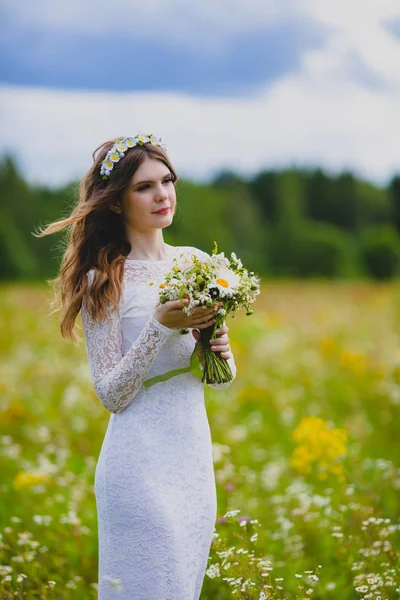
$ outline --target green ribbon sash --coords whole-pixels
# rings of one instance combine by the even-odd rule
[[[185,373],[191,372],[193,376],[202,378],[203,374],[203,371],[201,367],[201,360],[203,355],[201,346],[200,342],[196,342],[196,344],[192,354],[190,358],[190,364],[188,367],[172,370],[164,374],[156,376],[147,380],[142,384],[145,390],[158,383],[166,381],[178,375]]]

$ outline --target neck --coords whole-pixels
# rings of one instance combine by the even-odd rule
[[[161,230],[157,230],[156,235],[144,235],[137,232],[133,235],[129,235],[128,238],[131,245],[131,250],[128,255],[128,258],[140,260],[163,260],[169,258],[170,252],[170,247],[164,242]]]

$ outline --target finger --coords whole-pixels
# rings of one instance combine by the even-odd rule
[[[229,344],[225,344],[227,345],[219,346],[211,346],[211,350],[213,351],[220,352],[228,352],[230,351],[230,347]]]
[[[216,313],[217,312],[208,310],[208,311],[201,314],[195,315],[191,315],[191,323],[195,326],[198,324],[202,324],[206,321],[208,321],[216,317]]]
[[[232,354],[229,350],[229,352],[225,352],[221,353],[221,357],[227,360],[231,358],[232,358]]]
[[[185,306],[187,306],[188,302],[189,301],[187,301],[183,303],[182,302],[179,298],[178,300],[170,301],[166,302],[168,310],[180,310]]]
[[[212,320],[207,322],[203,324],[197,324],[196,327],[198,329],[203,329],[209,327],[215,323],[216,321],[216,319],[212,319]]]
[[[201,324],[203,323],[207,320],[209,320],[215,317],[215,312],[211,313],[205,314],[201,317],[194,317],[192,321],[192,323],[195,327],[197,324]]]
[[[208,309],[209,310],[215,308],[220,308],[224,305],[223,304],[222,302],[214,301],[211,306],[201,305],[197,305],[194,310],[201,312],[203,311],[203,312]]]
[[[218,344],[224,344],[229,343],[229,338],[227,334],[223,334],[222,336],[213,338],[210,341],[214,342]]]
[[[217,305],[215,305],[211,307],[200,306],[202,307],[197,307],[192,311],[192,315],[197,318],[197,317],[204,318],[205,315],[211,314],[215,314],[218,309],[221,308]]]
[[[218,308],[212,307],[197,307],[193,310],[192,315],[197,318],[198,317],[203,318],[205,315],[210,314],[215,314],[216,310],[218,310]]]
[[[219,328],[219,335],[227,334],[229,330],[229,327],[225,325]]]

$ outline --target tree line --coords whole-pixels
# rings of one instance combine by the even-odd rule
[[[398,276],[400,271],[400,175],[395,175],[385,188],[357,178],[350,171],[333,175],[318,169],[288,169],[281,170],[265,169],[250,178],[240,177],[232,171],[221,172],[208,183],[196,183],[183,178],[177,184],[178,209],[172,225],[164,231],[164,240],[171,245],[192,245],[211,253],[214,239],[218,241],[219,249],[228,255],[234,250],[248,268],[265,277],[320,277],[337,278],[370,277],[384,280]],[[79,181],[73,181],[56,189],[28,183],[18,167],[14,157],[6,154],[0,160],[0,280],[30,279],[37,280],[55,276],[64,248],[63,233],[38,239],[32,235],[38,228],[68,215],[78,199]]]

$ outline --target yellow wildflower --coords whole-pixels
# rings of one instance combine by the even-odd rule
[[[48,483],[51,479],[50,475],[45,473],[33,472],[19,472],[14,479],[13,484],[15,488],[19,490],[28,488],[44,483]]]
[[[21,402],[17,400],[12,401],[4,410],[6,414],[5,416],[11,419],[19,419],[27,415],[28,411],[26,405]]]
[[[326,479],[329,473],[335,475],[340,481],[344,481],[343,468],[339,460],[346,455],[347,451],[346,445],[348,434],[347,430],[335,428],[329,429],[327,422],[318,417],[307,417],[302,419],[292,434],[292,436],[297,445],[292,455],[290,462],[293,468],[300,474],[308,475],[315,471],[319,479]]]
[[[325,357],[331,357],[334,352],[336,347],[336,343],[334,339],[330,336],[326,336],[319,341],[319,346],[321,354]]]
[[[363,374],[367,369],[368,365],[367,358],[360,354],[353,352],[349,350],[343,350],[340,356],[340,362],[343,367],[356,374],[359,375]]]

